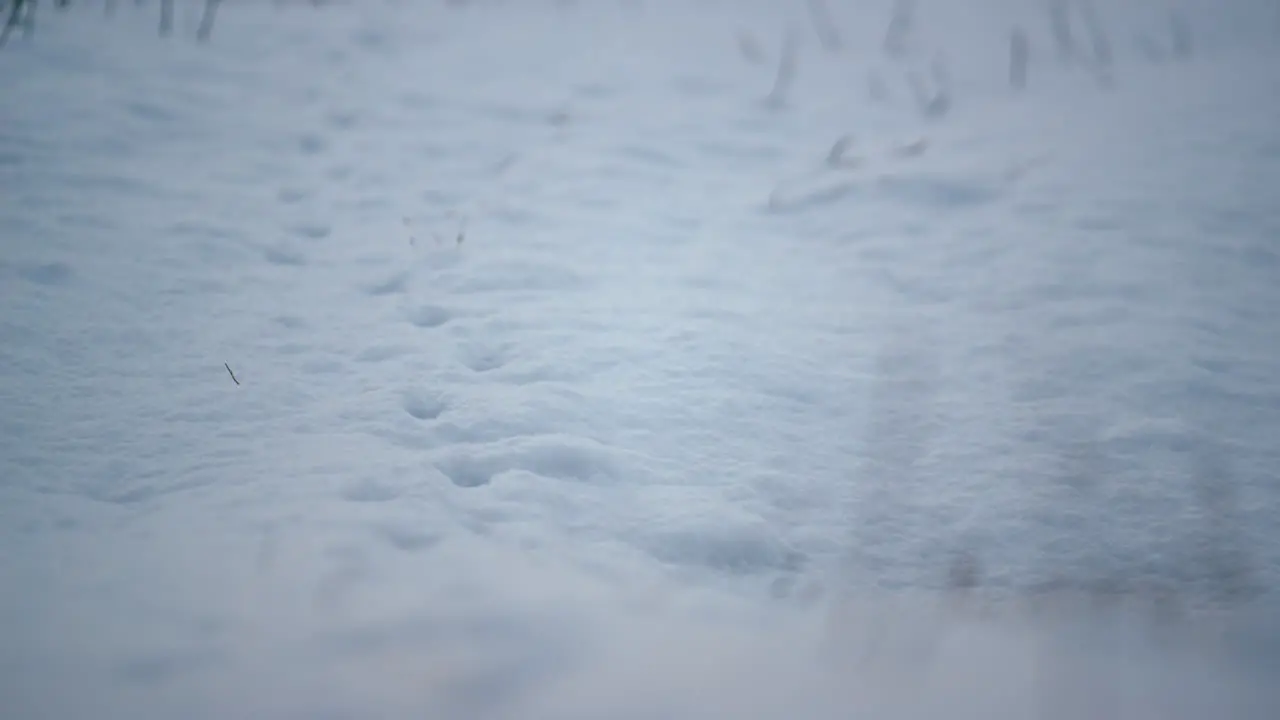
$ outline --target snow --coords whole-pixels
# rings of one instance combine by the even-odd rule
[[[902,63],[880,53],[891,1],[827,2],[840,47],[824,49],[807,2],[749,1],[227,3],[208,44],[193,40],[201,3],[178,3],[174,37],[158,39],[154,5],[40,7],[33,37],[15,33],[0,54],[0,715],[13,718],[1269,718],[1280,699],[1278,434],[1280,430],[1279,205],[1280,23],[1268,2],[1185,2],[1195,55],[1156,63],[1138,49],[1163,33],[1165,2],[1099,5],[1116,49],[1111,82],[1054,58],[1040,3],[1005,0],[920,4]],[[1032,58],[1025,92],[1008,89],[1007,41],[1014,22],[1027,28]],[[932,117],[910,99],[911,74],[946,88],[951,107]],[[774,89],[785,34],[796,43],[794,79]]]

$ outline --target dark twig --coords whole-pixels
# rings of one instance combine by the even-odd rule
[[[1059,59],[1064,62],[1072,61],[1075,57],[1076,51],[1072,31],[1067,0],[1049,0],[1049,20]]]
[[[210,38],[216,18],[217,9],[222,0],[206,0],[204,10],[200,24],[197,31],[197,39],[202,42],[206,41]]]
[[[1092,0],[1080,0],[1079,7],[1091,43],[1093,68],[1100,82],[1105,86],[1109,86],[1112,81],[1113,54],[1110,40],[1096,7]]]
[[[169,36],[172,32],[174,7],[173,0],[160,0],[160,17],[159,34],[163,37]]]
[[[224,366],[237,386],[241,384],[234,374],[234,373],[231,369],[228,364],[224,362]]]
[[[945,116],[951,108],[951,96],[945,83],[946,74],[936,71],[936,65],[931,89],[919,73],[913,72],[908,73],[907,79],[920,111],[926,118],[935,119]]]
[[[25,8],[27,0],[12,0],[12,4],[10,5],[8,19],[0,29],[0,48],[5,45],[12,30],[21,23],[21,17]]]
[[[907,53],[907,41],[913,24],[914,14],[914,0],[896,0],[892,15],[883,43],[883,50],[889,57],[899,59]]]

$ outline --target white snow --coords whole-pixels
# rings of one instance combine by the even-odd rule
[[[442,720],[572,718],[1271,718],[1279,702],[1280,452],[1280,249],[1280,17],[1268,2],[1186,2],[1194,57],[1154,63],[1132,38],[1163,38],[1166,2],[1097,3],[1115,46],[1112,82],[1054,58],[1042,3],[1017,0],[918,3],[907,58],[897,63],[880,52],[891,0],[826,1],[841,46],[824,49],[808,2],[701,0],[223,3],[211,43],[193,40],[202,2],[179,3],[174,37],[157,38],[155,5],[80,3],[61,13],[45,0],[30,39],[15,31],[0,53],[0,710],[4,718],[438,718]],[[1015,22],[1026,27],[1033,49],[1027,91],[1007,88],[1008,35]],[[910,76],[947,90],[950,109],[931,118],[911,98]],[[796,40],[795,78],[768,102],[785,33]]]

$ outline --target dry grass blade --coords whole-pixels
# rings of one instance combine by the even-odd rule
[[[1172,40],[1172,53],[1175,59],[1182,60],[1189,59],[1193,53],[1193,45],[1191,29],[1185,17],[1175,9],[1170,11],[1169,21]]]
[[[786,105],[788,96],[794,81],[797,70],[798,52],[797,41],[793,32],[785,32],[783,38],[780,59],[773,87],[766,99],[766,105],[775,108],[780,108]]]
[[[173,0],[160,0],[160,13],[159,34],[163,37],[168,36],[172,33],[174,12]]]
[[[824,0],[808,0],[807,5],[809,16],[820,42],[828,52],[839,52],[843,46],[843,42],[828,8]]]
[[[1050,26],[1060,60],[1066,62],[1074,59],[1076,53],[1067,0],[1050,0],[1048,7]]]
[[[1010,40],[1009,83],[1012,89],[1020,92],[1026,88],[1030,53],[1030,42],[1027,34],[1021,27],[1016,27],[1011,31]]]
[[[828,167],[836,168],[845,167],[853,167],[861,164],[861,158],[849,157],[848,152],[856,139],[850,134],[846,134],[837,139],[831,148],[826,158],[825,163]]]
[[[739,52],[746,61],[755,64],[761,64],[767,61],[767,54],[762,45],[756,37],[744,30],[740,30],[737,35],[737,45]]]

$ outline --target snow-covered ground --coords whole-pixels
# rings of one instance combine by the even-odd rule
[[[1099,3],[1114,49],[1111,79],[1056,58],[1042,3],[1029,0],[920,1],[902,60],[881,51],[891,1],[827,2],[839,45],[822,45],[811,3],[775,1],[470,2],[224,3],[210,44],[192,40],[201,3],[178,4],[174,38],[156,37],[156,4],[78,5],[60,14],[45,0],[30,40],[15,32],[0,54],[0,717],[23,719],[296,718],[570,719],[577,718],[1273,718],[1280,699],[1280,486],[1280,15],[1269,2],[1186,2],[1193,57],[1170,59],[1164,2]],[[1032,55],[1026,91],[1008,88],[1008,35],[1014,23],[1026,27]],[[912,100],[910,78],[947,87],[950,108],[932,117]],[[793,80],[774,86],[786,34],[795,47]]]

